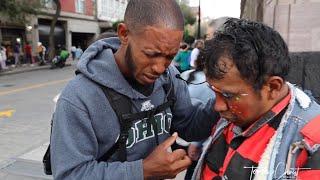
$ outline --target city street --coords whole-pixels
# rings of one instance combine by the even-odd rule
[[[4,76],[0,76],[0,162],[0,179],[29,179],[28,176],[32,179],[41,178],[42,168],[40,162],[46,146],[41,146],[49,141],[50,129],[50,120],[54,105],[53,99],[66,84],[74,75],[75,66],[73,65],[64,68],[51,70],[47,69]],[[34,176],[35,167],[40,168],[38,175]]]

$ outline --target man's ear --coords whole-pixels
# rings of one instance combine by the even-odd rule
[[[117,33],[122,45],[126,45],[128,42],[128,30],[127,25],[123,23],[119,23],[118,26]]]
[[[272,76],[270,77],[269,77],[265,84],[266,88],[268,88],[268,97],[271,99],[276,99],[281,95],[282,91],[282,89],[284,86],[285,81],[281,77],[277,76]]]

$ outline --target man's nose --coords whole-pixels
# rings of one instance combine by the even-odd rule
[[[157,74],[157,75],[161,75],[163,72],[164,74],[164,72],[170,64],[171,61],[164,57],[160,57],[162,58],[157,58],[152,66],[152,68],[153,72]]]
[[[228,106],[227,103],[224,98],[220,97],[222,96],[217,93],[216,94],[216,99],[214,107],[215,111],[220,112],[226,111],[228,110]]]

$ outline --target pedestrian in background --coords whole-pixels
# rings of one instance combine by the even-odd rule
[[[77,50],[76,46],[71,46],[71,49],[70,49],[72,57],[72,60],[75,60],[76,58],[76,50]]]
[[[0,50],[0,61],[1,69],[4,70],[8,69],[8,67],[6,65],[7,56],[6,53],[6,49],[4,45],[2,44],[1,43]]]
[[[24,47],[25,59],[25,64],[31,64],[33,63],[32,56],[32,48],[30,44],[28,43],[30,42],[27,42]]]
[[[195,68],[195,61],[196,61],[201,49],[203,49],[204,45],[204,42],[201,40],[197,40],[194,45],[194,49],[191,51],[190,60],[190,66],[193,68]]]
[[[39,65],[44,65],[45,59],[45,53],[46,49],[45,46],[43,46],[41,42],[38,42],[37,50],[39,62]]]
[[[190,62],[189,64],[190,56],[191,52],[188,50],[189,48],[188,44],[184,43],[183,42],[180,46],[180,49],[178,53],[174,58],[173,61],[174,61],[177,68],[180,72],[180,73],[190,69]]]
[[[79,60],[82,54],[83,54],[83,50],[82,50],[80,45],[79,45],[76,50],[75,53],[75,59],[78,60]]]
[[[19,43],[17,42],[16,42],[13,49],[14,53],[14,60],[15,58],[14,66],[16,66],[20,64],[20,59],[21,49],[19,48],[21,48]]]

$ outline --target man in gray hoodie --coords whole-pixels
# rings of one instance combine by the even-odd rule
[[[81,57],[77,68],[80,73],[63,89],[54,114],[51,141],[51,160],[54,179],[151,179],[157,179],[172,178],[189,166],[191,161],[184,150],[179,149],[169,153],[168,149],[175,141],[177,134],[170,135],[170,132],[178,132],[181,137],[189,141],[198,140],[208,137],[212,126],[216,123],[218,116],[213,110],[214,99],[209,100],[207,104],[192,105],[186,83],[176,78],[179,73],[170,63],[179,49],[179,44],[182,40],[184,23],[181,11],[175,0],[130,0],[125,13],[124,23],[118,24],[118,38],[111,38],[99,40],[90,46]],[[129,98],[132,104],[132,112],[139,112],[147,111],[155,108],[167,101],[168,94],[164,88],[164,84],[169,84],[175,100],[174,105],[153,116],[158,126],[157,131],[153,126],[148,124],[146,119],[135,119],[128,131],[129,136],[126,142],[126,161],[121,162],[117,156],[117,152],[104,161],[98,161],[102,156],[112,148],[119,139],[120,127],[118,119],[103,91],[101,86],[109,88]]]

